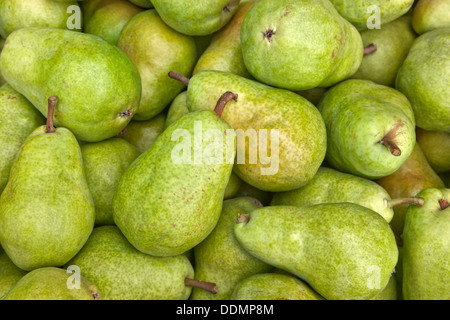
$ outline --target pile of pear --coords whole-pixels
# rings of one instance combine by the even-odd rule
[[[0,0],[0,300],[450,300],[450,0],[411,0],[371,1],[379,11],[379,27],[369,27],[373,19],[366,1],[299,0]],[[240,143],[235,135],[225,140],[226,132],[269,132],[266,142]],[[208,136],[211,131],[224,133],[224,137]],[[198,134],[205,138],[198,145],[193,138]]]

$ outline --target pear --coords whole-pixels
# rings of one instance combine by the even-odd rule
[[[450,108],[448,102],[450,99],[450,91],[446,89],[450,86],[450,27],[432,30],[426,33],[417,38],[410,50],[408,55],[398,73],[396,81],[396,88],[406,96],[412,105],[415,115],[417,127],[430,131],[441,131],[450,133]]]
[[[403,296],[405,300],[446,300],[449,298],[450,286],[450,276],[449,272],[450,260],[450,239],[448,231],[450,227],[450,189],[426,188],[417,195],[426,199],[422,208],[411,207],[407,209],[405,224],[403,234]]]
[[[269,205],[274,195],[274,193],[261,190],[241,180],[240,183],[239,188],[234,197],[251,197],[256,199],[259,201],[265,206]]]
[[[235,197],[239,190],[241,186],[242,181],[233,171],[230,176],[230,178],[225,190],[224,195],[224,200],[230,199]]]
[[[394,273],[389,280],[389,281],[385,288],[375,296],[369,300],[398,300],[397,285],[396,274]]]
[[[185,88],[183,84],[172,81],[167,76],[168,72],[175,68],[186,74],[191,74],[197,59],[196,46],[193,38],[180,33],[172,29],[166,25],[154,9],[150,9],[140,13],[135,16],[126,24],[121,33],[117,46],[128,55],[138,69],[142,82],[142,96],[139,108],[133,120],[149,120],[158,114]]]
[[[437,174],[448,172],[450,171],[450,133],[445,132],[433,131],[429,131],[418,128],[416,128],[416,134],[417,142],[420,146],[428,162],[433,169]]]
[[[226,137],[227,130],[232,128],[220,118],[223,110],[230,99],[237,99],[237,95],[226,91],[216,103],[215,111],[203,110],[187,114],[170,126],[158,137],[153,145],[131,164],[122,176],[116,189],[113,203],[115,223],[133,246],[141,252],[155,256],[172,256],[181,254],[191,249],[204,240],[215,227],[220,215],[224,193],[231,174],[235,155],[235,137],[231,135],[231,139]]]
[[[134,4],[142,8],[149,9],[149,8],[153,8],[153,4],[152,4],[151,0],[127,0]]]
[[[317,87],[318,88],[314,88],[306,90],[297,91],[296,93],[307,99],[309,101],[316,106],[317,106],[324,94],[327,90],[327,88],[323,88]]]
[[[47,115],[47,98],[53,96],[58,97],[59,102],[55,110],[54,119],[56,127],[64,127],[72,132],[79,141],[96,142],[115,136],[128,124],[138,108],[141,94],[141,84],[139,74],[132,62],[124,53],[114,46],[96,36],[73,31],[59,29],[35,27],[18,30],[8,37],[0,57],[0,68],[5,79],[13,88],[25,96],[43,115]]]
[[[87,240],[94,226],[95,214],[93,199],[87,184],[80,147],[75,137],[68,129],[62,127],[54,129],[51,119],[57,99],[50,96],[49,103],[47,125],[40,126],[31,133],[20,148],[11,168],[9,180],[0,198],[0,242],[3,248],[15,265],[24,270],[29,271],[39,268],[46,267],[61,266],[72,258],[81,248]]]
[[[38,127],[45,124],[45,119],[42,115],[25,97],[15,90],[7,83],[0,88],[0,111],[2,115],[0,119],[0,195],[8,181],[11,166],[19,149],[28,136]]]
[[[351,79],[340,83],[327,91],[317,107],[320,111],[327,126],[327,149],[326,160],[334,168],[340,171],[360,176],[371,180],[380,178],[393,173],[403,164],[412,152],[415,142],[415,120],[413,111],[407,98],[400,92],[393,88],[377,84],[368,80]]]
[[[13,32],[20,29],[30,27],[48,27],[53,28],[68,29],[68,19],[73,13],[67,8],[70,6],[77,6],[79,9],[77,1],[70,1],[60,2],[52,0],[35,0],[32,2],[25,0],[2,0],[0,3],[0,36],[6,38]],[[82,21],[81,20],[80,25],[81,27]]]
[[[55,267],[44,267],[31,271],[23,276],[9,292],[4,298],[4,300],[101,300],[102,298],[96,285],[84,277],[79,275],[79,279],[71,279],[71,271]],[[73,287],[68,286],[70,282]]]
[[[116,46],[121,32],[126,23],[137,14],[144,10],[127,0],[84,0],[81,4],[83,15],[83,32],[96,35]]]
[[[392,174],[377,180],[376,182],[386,190],[392,198],[401,198],[416,197],[417,194],[424,189],[432,187],[439,188],[445,188],[444,184],[441,179],[430,166],[425,157],[419,144],[416,143],[412,153],[401,167]],[[398,236],[401,236],[403,231],[406,211],[410,204],[401,204],[393,207],[394,215],[390,223],[391,227]]]
[[[245,66],[252,76],[259,81],[269,85],[295,91],[306,90],[318,87],[329,87],[353,75],[359,67],[363,57],[363,45],[361,37],[357,29],[340,15],[328,0],[307,0],[303,1],[291,0],[259,0],[248,12],[241,26],[241,36],[242,50]]]
[[[207,291],[194,287],[190,300],[229,300],[236,285],[245,278],[258,273],[269,272],[273,270],[273,267],[255,258],[244,250],[235,238],[234,231],[235,220],[238,213],[248,213],[262,205],[258,200],[248,197],[241,197],[224,201],[220,218],[216,226],[210,235],[203,241],[194,248],[195,266],[195,278],[201,280],[216,283],[219,289],[217,294],[212,294]]]
[[[0,87],[4,85],[6,82],[1,73],[1,68],[0,70]],[[0,54],[3,47],[5,41],[4,39],[0,37]]]
[[[248,277],[241,281],[234,289],[231,299],[234,300],[324,300],[322,297],[309,287],[306,283],[295,277],[286,274],[266,273],[260,273]]]
[[[438,28],[450,27],[450,2],[447,0],[418,0],[413,12],[412,21],[412,25],[415,31],[420,35]]]
[[[351,203],[329,203],[303,207],[287,206],[272,206],[256,209],[248,214],[238,215],[235,227],[235,235],[242,247],[252,255],[277,268],[285,270],[305,281],[320,295],[328,300],[370,299],[380,292],[387,284],[397,262],[398,252],[395,237],[388,224],[379,214],[365,207]]]
[[[116,138],[112,138],[100,142],[90,143],[84,143],[81,147],[86,179],[95,205],[95,225],[114,224],[112,202],[115,189],[122,175],[131,163],[141,154],[138,149],[124,139]]]
[[[119,136],[127,141],[138,149],[141,154],[148,149],[155,141],[158,136],[164,131],[164,127],[166,123],[166,117],[164,113],[160,113],[151,119],[146,121],[140,121],[132,120],[127,126],[124,130]]]
[[[176,30],[187,35],[196,36],[202,36],[211,34],[221,29],[234,15],[239,5],[240,0],[186,0],[182,1],[174,0],[151,0],[154,7],[167,25]]]
[[[14,264],[1,247],[0,248],[0,300],[11,290],[15,285],[27,272],[19,268]]]
[[[187,106],[187,91],[183,91],[177,95],[171,103],[168,109],[166,119],[165,125],[164,127],[166,128],[171,124],[176,121],[184,115],[190,112]]]
[[[243,59],[240,38],[241,24],[250,8],[254,5],[255,1],[250,1],[239,5],[238,9],[231,20],[224,27],[214,34],[209,45],[198,60],[193,72],[194,74],[203,70],[215,70],[233,73],[248,78],[252,78],[246,68]]]

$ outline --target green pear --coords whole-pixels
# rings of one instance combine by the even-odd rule
[[[373,0],[369,1],[363,0],[330,0],[331,2],[343,17],[354,25],[360,30],[371,29],[375,28],[379,29],[384,27],[384,25],[406,14],[413,4],[415,0]]]
[[[296,93],[307,99],[309,101],[316,106],[317,106],[324,94],[328,89],[326,88],[322,88],[316,87],[318,88],[315,88],[304,90],[297,91]]]
[[[114,46],[96,36],[68,30],[35,27],[18,30],[8,37],[0,57],[0,67],[4,77],[11,86],[26,97],[43,115],[47,115],[47,99],[52,96],[58,97],[59,102],[55,110],[55,126],[68,128],[80,141],[96,142],[115,136],[127,125],[137,110],[141,94],[141,84],[139,74],[132,62],[124,53]]]
[[[426,33],[417,38],[410,50],[408,55],[398,73],[396,81],[396,88],[404,94],[409,100],[413,108],[415,115],[417,127],[431,131],[441,131],[450,133],[450,107],[448,103],[450,100],[450,92],[447,87],[450,87],[450,27],[432,30]]]
[[[204,53],[211,43],[211,41],[214,35],[214,33],[212,34],[210,34],[202,36],[193,36],[194,40],[196,44],[197,52],[197,59]]]
[[[396,274],[394,273],[389,280],[389,281],[385,288],[372,298],[369,300],[398,300],[397,285]]]
[[[71,271],[55,267],[43,267],[38,269],[31,271],[22,277],[3,299],[6,300],[101,300],[102,298],[96,285],[81,275],[78,279],[72,278]]]
[[[132,3],[140,7],[145,8],[153,8],[153,4],[152,4],[151,0],[128,0]]]
[[[412,21],[412,25],[415,31],[420,35],[432,30],[440,28],[450,27],[450,2],[447,0],[418,0],[413,12]]]
[[[122,176],[117,187],[113,202],[115,223],[120,229],[131,244],[144,253],[156,256],[172,256],[181,254],[193,248],[206,238],[213,230],[220,216],[224,192],[231,175],[235,153],[235,137],[225,134],[232,128],[220,118],[223,109],[230,99],[237,99],[236,93],[226,92],[217,102],[216,111],[204,110],[187,114],[170,126],[158,137],[153,145],[131,164]]]
[[[380,85],[368,80],[351,79],[340,83],[327,91],[317,107],[320,111],[327,126],[327,149],[326,160],[331,166],[340,171],[360,176],[369,179],[377,179],[395,172],[406,160],[412,152],[415,142],[415,123],[414,114],[408,99],[400,92],[390,87]]]
[[[65,29],[69,28],[69,18],[73,15],[73,11],[68,9],[71,6],[76,6],[78,10],[80,9],[76,1],[72,1],[60,2],[52,0],[35,0],[31,2],[26,0],[0,0],[0,36],[7,38],[9,34],[19,29],[31,27],[45,27]],[[81,14],[76,18],[80,19],[79,23],[81,28],[82,22],[82,17]]]
[[[124,130],[119,136],[127,141],[133,145],[142,153],[148,149],[155,141],[158,136],[164,131],[164,127],[166,122],[166,117],[164,113],[160,113],[151,119],[146,121],[138,121],[132,120],[127,126]]]
[[[399,243],[401,244],[398,243],[398,247],[399,253],[397,265],[396,265],[394,274],[396,279],[397,300],[404,300],[403,295],[403,242]]]
[[[442,180],[430,166],[419,144],[417,142],[412,153],[401,167],[392,174],[375,181],[387,191],[391,198],[401,198],[416,197],[417,194],[424,189],[432,187],[439,188],[445,188],[444,184]],[[392,230],[399,236],[401,236],[403,231],[406,212],[410,204],[400,204],[393,207],[394,215],[390,223]]]
[[[8,181],[11,166],[21,146],[28,136],[38,127],[45,124],[45,119],[42,115],[25,97],[15,90],[7,83],[0,88],[0,111],[2,115],[0,119],[0,195]]]
[[[94,226],[95,214],[93,199],[87,184],[80,147],[75,137],[68,129],[61,127],[55,129],[51,120],[56,99],[50,98],[47,125],[41,126],[34,130],[25,141],[19,150],[11,168],[9,180],[0,198],[0,243],[5,251],[14,263],[20,268],[27,271],[43,267],[61,266],[72,258],[81,248],[87,240]]]
[[[313,178],[307,185],[295,190],[286,192],[276,193],[272,199],[271,205],[307,206],[325,203],[335,203],[348,202],[358,204],[374,211],[381,215],[388,223],[392,220],[394,213],[393,208],[398,205],[409,203],[409,204],[422,205],[422,199],[412,197],[408,198],[391,199],[389,193],[376,182],[350,174],[343,173],[330,168],[321,167]]]
[[[117,45],[122,29],[129,20],[137,14],[143,11],[143,9],[126,0],[84,0],[81,4],[83,15],[83,32],[96,35],[114,45]]]
[[[114,224],[112,202],[115,189],[121,176],[132,162],[141,154],[138,149],[124,139],[116,138],[112,138],[100,142],[90,143],[86,143],[80,146],[83,159],[86,179],[95,205],[95,225]]]
[[[326,129],[322,118],[316,107],[303,97],[288,90],[270,87],[253,80],[229,73],[218,71],[203,71],[194,75],[189,81],[187,97],[188,110],[193,111],[213,108],[214,102],[223,92],[229,90],[238,94],[240,98],[237,102],[231,102],[224,111],[222,117],[235,131],[237,138],[237,157],[234,172],[245,182],[261,190],[273,192],[291,190],[302,186],[312,179],[322,162],[326,152]]]
[[[254,1],[239,4],[238,9],[231,20],[224,27],[214,34],[211,40],[210,44],[198,60],[193,72],[193,74],[205,70],[215,70],[233,73],[247,78],[251,77],[244,64],[240,39],[241,24],[246,14],[254,4],[256,2]]]
[[[154,7],[167,25],[176,30],[187,35],[198,36],[209,35],[221,29],[232,17],[235,13],[239,5],[240,0],[186,0],[182,1],[174,0],[151,0]]]
[[[0,301],[15,285],[27,272],[17,267],[11,260],[0,246]]]
[[[285,270],[305,281],[319,294],[328,300],[370,299],[380,292],[387,284],[397,262],[398,252],[395,237],[388,224],[379,214],[365,207],[351,203],[329,203],[303,207],[287,206],[272,206],[256,209],[249,213],[239,215],[235,227],[236,238],[244,249],[257,258],[277,268]]]
[[[195,278],[204,281],[216,283],[219,289],[216,295],[209,292],[198,288],[194,288],[190,300],[229,300],[236,285],[244,279],[254,274],[273,271],[273,267],[263,262],[246,252],[239,244],[234,234],[234,228],[236,217],[238,213],[248,213],[257,208],[262,206],[258,200],[248,197],[241,197],[224,201],[220,218],[216,226],[210,235],[203,241],[194,248],[195,266]]]
[[[148,120],[160,113],[185,87],[182,83],[175,82],[166,75],[173,69],[177,69],[186,74],[191,74],[197,59],[196,46],[193,38],[175,31],[165,24],[158,14],[153,8],[140,13],[135,16],[126,24],[121,33],[117,46],[128,55],[138,69],[142,82],[142,96],[139,108],[133,120]]]
[[[382,29],[374,29],[361,31],[361,35],[366,51],[361,64],[358,70],[351,78],[359,79],[370,80],[376,83],[387,86],[394,87],[397,74],[403,62],[406,58],[413,43],[417,36],[411,26],[411,15],[405,15],[389,23],[383,25]]]
[[[241,180],[239,188],[237,192],[234,196],[235,197],[251,197],[256,199],[262,203],[265,206],[269,205],[273,197],[274,193],[261,190]]]
[[[328,0],[306,0],[302,1],[292,0],[259,0],[248,12],[241,26],[241,39],[242,51],[245,65],[250,74],[259,81],[269,85],[295,91],[306,90],[318,87],[329,87],[353,75],[359,67],[363,57],[363,45],[361,37],[357,29],[340,15]]]
[[[260,273],[248,277],[241,281],[234,289],[231,299],[234,300],[325,300],[312,289],[304,282],[297,278],[286,274],[266,273]]]
[[[418,128],[416,128],[416,134],[417,142],[420,146],[428,162],[433,169],[437,173],[444,173],[450,171],[450,132],[429,131]]]
[[[166,118],[165,127],[166,128],[174,122],[186,114],[190,112],[187,106],[187,91],[183,91],[177,95],[171,103],[168,109]]]
[[[0,70],[0,87],[4,85],[6,82],[1,73],[1,68]],[[0,54],[1,52],[2,51],[5,40],[4,39],[0,37]]]
[[[241,186],[242,181],[233,171],[230,176],[230,178],[225,190],[224,195],[224,200],[231,199],[235,197],[239,190]]]
[[[450,289],[450,275],[449,271],[450,261],[450,237],[448,231],[450,227],[450,189],[427,188],[421,191],[418,195],[426,200],[422,208],[411,207],[407,209],[405,224],[403,234],[403,296],[405,300],[448,300]]]

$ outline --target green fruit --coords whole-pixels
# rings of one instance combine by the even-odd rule
[[[6,82],[1,73],[1,69],[0,71],[0,86],[3,86]],[[4,39],[0,37],[0,53],[3,48],[5,40]]]
[[[316,292],[328,300],[360,299],[367,300],[379,293],[387,284],[397,262],[398,252],[396,241],[388,223],[378,214],[371,210],[353,203],[335,203],[302,207],[286,206],[275,206],[256,209],[246,215],[239,215],[235,228],[235,234],[239,242],[249,253],[267,263],[287,271],[309,283]]]
[[[450,133],[445,132],[433,131],[429,131],[418,128],[416,128],[416,132],[417,142],[420,146],[428,162],[435,172],[439,174],[440,173],[450,172]]]
[[[81,151],[83,158],[86,179],[94,201],[95,207],[95,225],[114,224],[112,202],[115,189],[122,175],[128,167],[140,154],[139,150],[125,140],[118,138],[111,138],[104,141],[93,143],[86,143],[81,146]]]
[[[419,34],[423,34],[434,29],[450,27],[450,1],[446,0],[418,0],[413,12],[412,21],[412,25],[415,31]]]
[[[369,300],[398,300],[397,288],[397,284],[396,275],[392,274],[391,278],[390,278],[388,283],[384,289],[375,296]]]
[[[84,277],[80,275],[78,280],[73,279],[70,270],[54,267],[44,267],[31,271],[22,277],[4,298],[6,300],[101,300],[102,298],[98,290],[97,286]],[[67,285],[72,282],[73,288]]]
[[[140,13],[133,17],[124,27],[120,36],[117,46],[129,56],[138,69],[142,82],[142,96],[139,108],[133,120],[148,120],[160,113],[184,88],[184,85],[171,79],[167,76],[168,72],[174,69],[187,74],[191,74],[197,59],[196,46],[193,38],[180,33],[172,29],[166,25],[155,10],[151,9]]]
[[[363,56],[363,44],[359,33],[354,26],[340,16],[329,0],[307,0],[303,1],[291,0],[260,0],[248,12],[242,24],[241,31],[241,39],[244,62],[247,69],[253,77],[266,84],[295,91],[305,90],[320,87],[329,87],[353,75],[359,67]]]
[[[11,290],[15,285],[27,272],[17,267],[6,254],[0,246],[0,300]]]
[[[143,8],[153,8],[153,4],[152,4],[151,0],[127,0],[134,4]]]
[[[233,171],[230,176],[230,178],[225,190],[224,195],[224,200],[230,199],[235,197],[239,190],[241,186],[242,181],[241,180]]]
[[[272,199],[274,193],[261,190],[241,180],[239,188],[237,192],[234,196],[235,197],[251,197],[256,199],[262,203],[265,206],[269,205]]]
[[[22,94],[43,114],[47,115],[47,101],[49,97],[56,96],[59,102],[55,110],[55,125],[67,128],[80,140],[91,142],[97,142],[117,135],[128,123],[138,108],[141,91],[140,80],[138,72],[128,57],[117,48],[96,36],[67,30],[46,28],[28,28],[18,30],[8,37],[0,57],[0,67],[4,77],[13,88]]]
[[[187,91],[183,91],[175,97],[175,98],[171,103],[168,110],[166,119],[165,128],[166,128],[171,124],[176,121],[184,115],[190,112],[187,106]]]
[[[262,206],[259,201],[253,198],[246,197],[242,197],[224,201],[220,218],[216,226],[210,235],[203,241],[194,248],[195,266],[195,279],[216,283],[219,289],[216,295],[209,292],[198,288],[194,288],[190,300],[229,300],[236,285],[245,278],[258,273],[269,272],[273,269],[273,267],[253,257],[242,248],[236,239],[234,233],[235,220],[238,213],[248,213],[257,208]]]
[[[417,127],[431,131],[441,131],[450,133],[450,108],[448,102],[450,99],[450,92],[447,87],[450,87],[450,27],[432,30],[426,33],[416,39],[407,57],[399,71],[396,81],[396,88],[404,94],[409,100],[413,108],[415,115]]]
[[[327,91],[318,106],[327,127],[328,138],[326,159],[329,164],[340,171],[360,176],[369,179],[377,179],[395,172],[406,160],[412,152],[415,142],[415,129],[414,114],[407,98],[400,92],[392,88],[376,84],[372,81],[351,79],[340,83]]]
[[[313,290],[305,283],[299,279],[290,275],[271,273],[262,273],[247,277],[237,285],[231,298],[233,300],[325,300]]]
[[[421,191],[417,196],[425,198],[425,203],[421,208],[411,207],[407,210],[403,238],[403,295],[405,300],[448,300],[450,289],[450,273],[448,272],[450,265],[450,240],[448,231],[450,227],[450,208],[448,210],[450,198],[450,189],[427,188]]]

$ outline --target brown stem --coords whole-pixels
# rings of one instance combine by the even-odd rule
[[[231,100],[233,100],[237,102],[238,94],[228,91],[229,92],[225,92],[219,99],[214,110],[215,112],[218,116],[220,118],[227,103]]]
[[[218,292],[218,288],[216,284],[215,283],[207,282],[202,281],[188,278],[185,278],[185,285],[187,286],[196,287],[207,291],[213,294],[215,294]]]
[[[392,155],[396,156],[400,156],[401,154],[401,150],[388,136],[384,136],[382,140],[379,141],[380,144],[384,145],[388,148]]]
[[[423,206],[424,202],[424,198],[418,197],[411,197],[409,198],[402,198],[387,200],[387,206],[391,208],[400,205],[404,205],[406,204],[411,205],[415,205],[420,207]]]
[[[186,86],[188,86],[189,82],[189,78],[188,78],[181,74],[174,71],[170,71],[168,74],[170,78],[177,80],[184,84]]]
[[[440,200],[439,201],[439,205],[440,203],[441,210],[445,210],[446,208],[450,207],[450,203],[445,200],[446,199],[442,199]]]
[[[250,219],[250,217],[249,216],[245,214],[239,213],[237,218],[236,223],[248,223]]]
[[[48,110],[46,128],[46,133],[52,133],[55,131],[53,123],[54,110],[57,103],[58,103],[58,98],[55,96],[53,96],[48,98]]]
[[[376,50],[377,52],[377,46],[373,43],[364,48],[364,56],[367,55],[368,55],[375,52]]]

